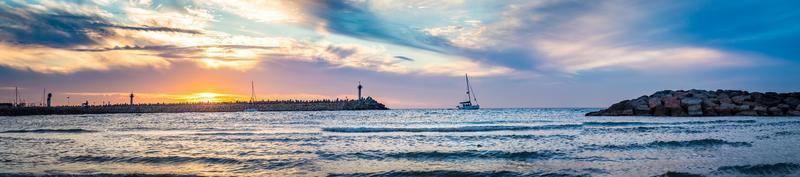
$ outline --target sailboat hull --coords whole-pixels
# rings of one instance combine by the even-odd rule
[[[478,105],[466,105],[462,106],[457,106],[458,109],[463,110],[475,110],[480,109],[480,106]]]

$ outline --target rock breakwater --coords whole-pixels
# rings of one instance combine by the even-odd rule
[[[800,92],[785,93],[767,92],[763,93],[759,92],[752,92],[737,90],[718,90],[714,91],[698,90],[687,90],[689,91],[679,90],[675,91],[669,90],[659,91],[649,96],[645,95],[635,99],[625,100],[612,105],[606,109],[594,112],[587,113],[586,116],[800,116]]]

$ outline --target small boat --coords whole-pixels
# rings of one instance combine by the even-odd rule
[[[258,112],[258,110],[259,109],[255,108],[255,98],[254,83],[255,82],[251,81],[251,91],[250,106],[243,111],[246,112]]]
[[[469,80],[467,74],[465,74],[465,78],[467,86],[467,90],[466,93],[467,97],[466,101],[459,102],[459,105],[455,107],[461,110],[476,110],[480,108],[480,106],[477,101],[477,99],[475,95],[469,82]]]

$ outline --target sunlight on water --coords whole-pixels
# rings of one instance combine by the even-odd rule
[[[683,173],[711,176],[800,176],[800,118],[715,117],[711,118],[587,117],[581,116],[591,109],[486,109],[477,111],[433,110],[220,113],[69,115],[14,117],[0,117],[0,172],[7,174],[103,174],[230,175],[323,176],[329,175],[346,176],[371,175],[398,176],[549,176],[648,176]]]

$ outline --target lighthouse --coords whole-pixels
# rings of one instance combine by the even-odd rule
[[[132,92],[130,95],[130,112],[133,112],[134,111],[134,107],[133,103],[134,95]]]
[[[359,83],[358,87],[357,85],[358,93],[358,100],[362,100],[362,91],[361,91],[363,87],[361,84],[360,80]]]
[[[47,96],[47,108],[50,108],[51,107],[52,93],[48,93]]]

